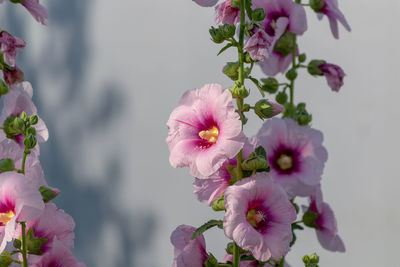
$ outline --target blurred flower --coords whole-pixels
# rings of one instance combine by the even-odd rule
[[[204,267],[203,263],[207,260],[208,256],[206,251],[206,247],[205,240],[203,235],[199,235],[196,239],[192,240],[191,238],[196,229],[194,227],[186,225],[180,225],[175,229],[171,235],[171,242],[174,247],[174,259],[172,267]]]
[[[44,208],[44,204],[41,196],[38,190],[28,181],[24,175],[14,172],[6,172],[0,174],[0,241],[1,239],[0,251],[3,251],[7,243],[13,240],[17,225],[17,221],[27,221],[32,220],[40,216]]]
[[[15,61],[17,54],[18,49],[22,49],[26,46],[24,40],[20,39],[20,38],[9,35],[6,31],[2,31],[0,34],[0,49],[3,54],[4,61],[8,66],[15,67]]]
[[[48,13],[46,9],[46,8],[39,4],[39,0],[23,0],[23,2],[21,3],[31,14],[37,21],[44,25],[46,25],[46,20],[48,17]]]
[[[322,146],[323,136],[321,132],[306,126],[301,126],[295,121],[289,118],[282,119],[278,118],[272,118],[265,123],[259,131],[257,135],[259,144],[265,148],[268,162],[271,168],[270,176],[284,188],[290,197],[299,196],[308,196],[312,194],[316,187],[320,182],[323,171],[324,165],[327,159],[327,150]]]
[[[267,173],[258,173],[252,178],[247,178],[229,187],[225,192],[225,201],[226,213],[224,219],[224,230],[227,237],[233,240],[244,250],[249,250],[256,259],[262,261],[266,261],[271,257],[279,259],[287,253],[289,249],[289,244],[292,239],[291,223],[296,219],[296,212],[293,206],[290,202],[285,192],[279,185],[274,183]]]
[[[4,69],[3,72],[5,82],[9,85],[11,85],[23,82],[24,80],[24,72],[17,66],[14,67],[14,68],[10,70],[8,69]]]
[[[327,203],[323,202],[322,192],[320,186],[318,186],[314,194],[310,198],[310,205],[308,209],[304,206],[302,207],[305,212],[305,217],[303,217],[303,222],[307,214],[314,214],[314,222],[307,222],[307,225],[311,223],[316,230],[317,237],[322,247],[330,251],[337,252],[344,252],[345,248],[344,244],[338,234],[337,223],[333,211]]]
[[[225,1],[215,7],[215,19],[216,23],[227,24],[234,25],[238,23],[240,19],[240,8],[234,7],[231,6],[231,1],[233,0],[225,0]]]
[[[338,92],[343,85],[343,79],[346,74],[344,72],[341,68],[337,65],[326,63],[325,63],[318,67],[323,73],[323,74],[326,78],[329,86],[331,87],[332,91]]]
[[[242,131],[242,124],[238,114],[233,106],[231,93],[227,90],[223,90],[221,86],[217,84],[209,84],[200,89],[188,90],[183,96],[178,107],[172,112],[167,123],[169,130],[167,141],[170,151],[170,162],[173,167],[180,167],[189,166],[192,175],[198,178],[206,178],[215,173],[222,165],[226,160],[235,157],[244,145],[245,136]]]
[[[272,53],[272,51],[274,44],[274,38],[270,37],[264,30],[258,29],[255,32],[249,39],[246,43],[244,47],[244,50],[249,52],[250,56],[252,59],[262,61]]]
[[[218,1],[219,0],[191,0],[193,1],[199,5],[203,7],[210,7],[215,5]]]

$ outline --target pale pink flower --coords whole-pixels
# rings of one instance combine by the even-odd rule
[[[343,85],[343,79],[346,74],[344,72],[340,67],[340,66],[328,63],[324,63],[318,67],[323,73],[323,74],[326,78],[329,86],[332,90],[332,91],[339,92],[340,89]]]
[[[33,264],[28,265],[34,267],[51,267],[55,266],[60,267],[86,267],[85,263],[78,262],[77,260],[70,250],[66,247],[55,237],[51,243],[52,245],[50,250],[46,253],[41,256],[39,261]]]
[[[195,178],[194,184],[194,193],[200,202],[206,202],[210,205],[212,205],[214,201],[220,197],[224,194],[225,190],[229,185],[229,181],[230,181],[232,177],[226,167],[230,165],[237,166],[237,158],[235,157],[224,162],[224,163],[218,171],[207,179],[201,179]],[[243,149],[243,158],[247,158],[255,149],[255,140],[251,139],[252,140],[246,139]]]
[[[46,25],[46,20],[48,17],[48,13],[46,9],[46,8],[39,4],[39,0],[23,0],[23,2],[21,3],[31,14],[37,21],[44,25]]]
[[[219,0],[191,0],[193,1],[199,5],[203,7],[210,7],[215,5],[218,1]]]
[[[278,74],[279,73],[285,73],[285,72],[288,68],[292,62],[292,53],[291,53],[286,56],[282,56],[281,52],[277,52],[273,51],[265,60],[259,62],[259,64],[262,70],[266,75],[270,76],[274,76]]]
[[[272,178],[284,188],[290,197],[299,196],[309,196],[314,192],[315,188],[320,182],[326,160],[328,156],[325,148],[322,144],[323,140],[323,135],[320,131],[313,129],[308,126],[301,126],[295,121],[289,118],[282,119],[278,118],[272,118],[265,123],[259,131],[257,135],[259,144],[265,148],[268,162],[271,168],[270,174]]]
[[[310,197],[310,205],[308,209],[304,206],[302,207],[304,212],[308,210],[310,212],[317,213],[318,215],[315,221],[317,237],[322,247],[330,251],[337,252],[345,252],[345,247],[343,242],[341,238],[339,237],[336,219],[332,210],[328,204],[323,201],[321,186],[317,186],[315,193]]]
[[[221,86],[217,84],[209,84],[200,89],[188,90],[183,96],[178,107],[172,112],[167,123],[169,129],[169,133],[166,141],[170,150],[170,162],[173,167],[180,167],[189,166],[192,175],[198,178],[207,178],[218,170],[227,159],[231,159],[236,156],[243,146],[245,137],[242,131],[242,124],[239,116],[236,112],[232,102],[232,97],[229,90],[223,90]]]
[[[12,67],[15,67],[15,60],[17,55],[17,51],[24,48],[25,46],[25,41],[17,37],[15,37],[9,34],[5,31],[0,32],[0,49],[3,54],[4,62],[8,65]]]
[[[225,24],[229,24],[234,25],[238,23],[240,19],[240,9],[236,7],[232,7],[231,4],[231,0],[225,0],[225,1],[215,7],[215,20],[218,25],[218,23]]]
[[[14,172],[6,172],[0,174],[0,243],[1,241],[0,252],[3,251],[7,243],[8,242],[12,241],[15,235],[17,225],[17,221],[30,221],[40,216],[44,208],[44,204],[42,200],[42,197],[37,189],[29,181],[24,175]]]
[[[296,219],[296,212],[293,206],[290,202],[285,192],[279,185],[274,183],[267,173],[258,173],[252,178],[247,178],[227,188],[225,192],[225,203],[226,211],[223,224],[225,233],[227,237],[233,240],[242,248],[250,251],[255,258],[260,261],[266,261],[272,257],[278,259],[285,255],[289,249],[289,245],[292,239],[291,223]]]
[[[337,39],[339,38],[338,23],[338,21],[342,24],[347,31],[351,31],[351,28],[342,12],[339,9],[337,0],[323,0],[321,1],[325,3],[321,9],[322,10],[317,11],[318,18],[322,20],[323,14],[327,16],[330,24],[331,31],[334,37]]]
[[[239,266],[240,267],[259,267],[260,265],[258,261],[240,261]],[[223,260],[223,262],[227,263],[228,262],[232,262],[233,260],[233,256],[229,254],[226,254]],[[276,267],[276,265],[271,263],[266,263],[266,264],[262,266],[266,267]],[[282,267],[292,267],[285,261],[284,266]]]
[[[245,51],[249,52],[250,55],[252,59],[262,61],[272,53],[272,50],[274,46],[273,42],[274,38],[268,35],[264,30],[258,29],[257,29],[253,35],[249,38],[244,47]]]
[[[191,238],[196,229],[194,227],[186,225],[180,225],[175,229],[171,235],[171,242],[174,247],[174,259],[172,267],[204,267],[203,263],[207,260],[208,256],[206,251],[206,247],[205,240],[203,235],[199,235],[196,239],[192,240]]]

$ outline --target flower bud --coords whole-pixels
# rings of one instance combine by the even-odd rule
[[[20,115],[19,117],[25,122],[28,120],[28,116],[24,110]]]
[[[26,131],[27,134],[30,135],[28,134],[35,136],[36,136],[36,129],[33,127],[29,127]]]
[[[298,58],[299,62],[301,63],[305,62],[307,58],[306,55],[307,54],[302,53],[304,54],[300,54]]]
[[[319,215],[318,213],[310,211],[310,209],[306,211],[303,216],[303,221],[304,225],[305,225],[311,228],[319,229],[318,225],[314,222],[318,219]]]
[[[209,29],[210,36],[211,34],[212,39],[215,43],[219,44],[223,42],[224,42],[225,39],[222,34],[220,30],[213,27],[211,27],[210,31]]]
[[[320,13],[322,12],[322,8],[325,6],[325,2],[321,0],[310,0],[310,6],[315,12]]]
[[[287,94],[284,92],[279,92],[276,96],[275,100],[276,98],[276,100],[279,104],[283,105],[287,102],[288,98]]]
[[[212,209],[215,211],[225,211],[226,209],[224,203],[224,195],[222,195],[222,196],[215,200],[212,205]]]
[[[291,81],[295,80],[297,77],[297,71],[294,69],[290,69],[286,74],[286,78]]]
[[[251,171],[260,169],[264,169],[268,167],[268,164],[265,158],[261,156],[252,153],[249,157],[243,161],[241,165],[243,170],[247,171]]]
[[[308,72],[312,75],[317,75],[322,76],[323,74],[322,70],[320,70],[320,66],[326,63],[326,61],[322,60],[311,60],[309,64],[307,70],[308,68]]]
[[[1,172],[14,171],[15,169],[15,165],[13,160],[9,158],[4,158],[6,159],[1,159],[0,162],[0,170]]]
[[[258,8],[254,10],[252,14],[252,18],[256,21],[263,21],[265,19],[266,15],[263,8]]]
[[[22,244],[21,240],[17,239],[14,239],[13,246],[18,249],[21,249],[22,245]],[[1,263],[0,265],[1,267]]]
[[[283,112],[284,108],[280,104],[268,101],[265,99],[260,99],[255,105],[254,110],[257,115],[262,119],[271,118]]]
[[[11,253],[7,251],[3,251],[0,256],[0,266],[2,267],[6,267],[10,266],[13,262],[13,259]]]
[[[252,63],[253,60],[248,52],[245,52],[244,57],[244,62],[248,64]]]
[[[302,125],[308,125],[312,120],[312,115],[308,113],[308,112],[306,109],[306,104],[304,103],[299,103],[296,108],[295,118],[301,126]]]
[[[264,85],[262,86],[262,90],[267,92],[271,94],[272,94],[276,93],[279,88],[279,83],[276,78],[271,77],[270,78],[262,79],[260,80],[262,81]]]
[[[13,121],[11,125],[12,128],[17,132],[18,132],[22,131],[22,127],[23,128],[25,123],[24,123],[23,119],[22,119],[18,117],[16,117]]]
[[[59,195],[60,191],[58,189],[42,186],[39,188],[39,192],[41,193],[43,201],[46,203],[50,202],[52,200]]]
[[[295,35],[295,34],[292,33],[288,31],[283,35],[282,35],[276,44],[273,51],[278,52],[283,56],[281,57],[285,57],[289,54],[292,53],[295,48],[294,45],[293,39]]]
[[[233,25],[227,24],[223,24],[225,25],[219,26],[219,29],[222,35],[225,39],[226,40],[234,36],[236,31],[236,27]]]
[[[236,84],[234,87],[229,88],[229,89],[231,93],[233,98],[242,98],[240,99],[246,98],[249,94],[249,93],[245,87],[243,86],[238,87]]]
[[[315,253],[309,256],[305,254],[302,259],[306,267],[318,267],[319,260],[319,256]]]
[[[238,62],[228,62],[223,68],[222,72],[234,81],[238,80],[238,71],[240,66]]]
[[[30,149],[34,148],[36,146],[37,142],[37,140],[35,136],[31,134],[30,134],[24,138],[24,144],[25,148]]]
[[[8,85],[2,80],[0,80],[0,96],[3,95],[7,94],[8,93],[10,89]]]

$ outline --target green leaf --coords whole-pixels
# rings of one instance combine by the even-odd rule
[[[266,160],[266,153],[265,149],[261,146],[259,146],[255,149],[255,153],[259,156],[261,156],[265,158]]]
[[[253,11],[251,7],[252,7],[252,1],[250,0],[246,0],[245,3],[245,8],[248,16],[251,21],[253,18]]]
[[[204,266],[207,267],[218,267],[218,261],[213,254],[209,253],[209,257],[207,259],[204,263]]]
[[[248,79],[250,79],[256,86],[260,92],[263,97],[265,97],[265,92],[264,94],[263,89],[261,84],[258,80],[253,77],[249,76]]]
[[[221,220],[210,220],[198,228],[196,230],[193,234],[192,236],[192,240],[196,239],[198,236],[202,234],[209,229],[214,227],[216,226],[221,229],[223,229],[223,221]]]
[[[233,43],[229,43],[223,47],[218,53],[217,56],[218,56],[228,49],[233,46]]]

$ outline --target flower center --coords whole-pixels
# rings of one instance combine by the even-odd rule
[[[292,157],[289,156],[285,154],[283,154],[278,158],[277,163],[281,170],[287,170],[292,168],[293,166],[293,161]]]
[[[267,218],[264,212],[260,211],[257,211],[256,209],[252,209],[248,211],[247,216],[247,221],[255,228],[259,228],[260,225],[266,222]]]
[[[14,211],[10,211],[7,213],[0,213],[0,224],[2,224],[4,226],[8,224],[8,222],[16,215],[12,212]]]
[[[201,138],[211,143],[215,143],[216,142],[218,138],[219,132],[218,128],[215,126],[208,130],[202,131],[199,132],[200,139]]]

